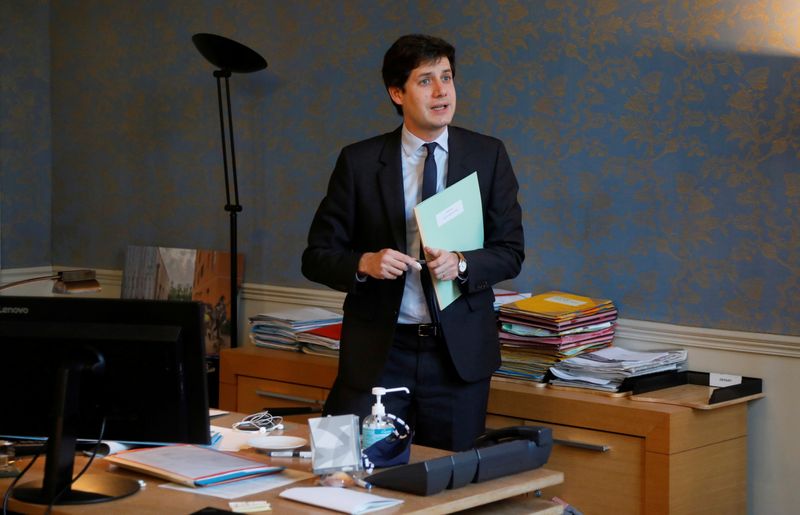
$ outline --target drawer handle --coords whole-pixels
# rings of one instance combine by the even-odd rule
[[[563,446],[574,447],[589,450],[600,452],[608,452],[611,448],[610,446],[601,444],[592,444],[583,442],[567,440],[557,439],[553,439],[554,444],[565,445]]]
[[[261,390],[257,389],[255,393],[260,397],[276,398],[286,400],[300,402],[309,404],[320,405],[324,404],[324,401],[298,396],[283,394]]]

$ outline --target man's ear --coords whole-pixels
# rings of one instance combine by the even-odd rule
[[[399,87],[395,86],[391,86],[387,89],[391,99],[394,103],[402,106],[403,102],[404,91]]]

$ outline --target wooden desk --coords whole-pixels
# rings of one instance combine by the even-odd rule
[[[695,410],[688,407],[635,401],[576,391],[556,390],[514,380],[493,378],[488,405],[487,426],[494,427],[527,424],[551,427],[558,441],[547,465],[565,473],[565,483],[547,491],[547,495],[557,495],[586,514],[605,515],[719,513],[742,514],[746,511],[747,473],[747,404],[737,404],[712,410]],[[253,412],[267,406],[278,406],[268,392],[305,397],[310,405],[325,397],[336,376],[337,359],[252,347],[223,350],[221,355],[220,400],[222,409]]]
[[[563,481],[563,473],[543,469],[530,471],[452,490],[447,490],[435,495],[424,497],[378,488],[371,491],[378,495],[403,499],[404,503],[394,508],[385,510],[380,513],[427,514],[442,514],[487,505],[554,485]],[[208,506],[229,510],[228,500],[202,495],[160,488],[165,481],[107,464],[101,459],[92,465],[91,472],[118,474],[146,481],[146,487],[132,496],[114,501],[92,505],[66,506],[54,506],[52,514],[145,514],[149,513],[168,514],[189,514]],[[315,479],[310,479],[236,500],[266,500],[272,504],[272,513],[287,514],[331,514],[331,511],[317,508],[278,497],[279,492],[291,486],[313,486]],[[553,514],[561,511],[552,506],[543,504],[535,499],[518,499],[499,505],[490,513],[519,513],[514,508],[524,503],[529,507],[527,513]],[[285,466],[291,469],[310,471],[311,461],[297,458],[271,458],[252,449],[239,451],[257,460]],[[448,454],[447,452],[430,448],[414,446],[412,450],[412,461],[420,461]],[[11,499],[8,507],[12,512],[39,514],[43,513],[45,506],[25,504]],[[285,431],[272,433],[307,437],[307,426],[289,423]],[[40,479],[43,471],[40,461],[27,473],[22,482]],[[223,426],[241,417],[214,418],[213,424]],[[12,479],[4,478],[0,480],[0,491],[5,492]],[[87,459],[79,456],[76,460],[75,470],[80,470]],[[530,506],[535,506],[536,511],[530,511]]]

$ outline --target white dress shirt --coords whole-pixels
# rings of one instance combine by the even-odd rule
[[[420,235],[412,209],[421,201],[421,194],[424,163],[427,156],[427,150],[423,145],[427,142],[411,134],[404,125],[402,129],[401,142],[402,146],[401,155],[405,202],[406,234],[407,247],[404,252],[411,257],[420,257]],[[411,324],[430,323],[431,319],[422,288],[419,272],[414,267],[409,267],[399,314],[398,323]],[[447,177],[448,155],[448,131],[446,127],[442,134],[434,140],[437,144],[434,155],[437,167],[436,191],[440,192],[445,188]],[[422,273],[428,273],[427,269],[423,268]]]

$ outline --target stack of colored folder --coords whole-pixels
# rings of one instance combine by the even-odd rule
[[[280,310],[260,314],[250,317],[250,339],[257,346],[284,350],[301,351],[312,354],[338,356],[339,341],[341,333],[342,315],[317,307],[287,307]]]
[[[341,336],[342,322],[327,325],[317,328],[297,333],[297,341],[302,345],[300,350],[305,353],[309,354],[335,357],[339,357],[339,347]]]
[[[598,299],[557,291],[551,291],[499,306],[499,315],[502,364],[496,375],[538,381],[542,381],[548,369],[561,360],[606,347],[612,344],[617,316],[617,311],[612,301],[605,299]]]

